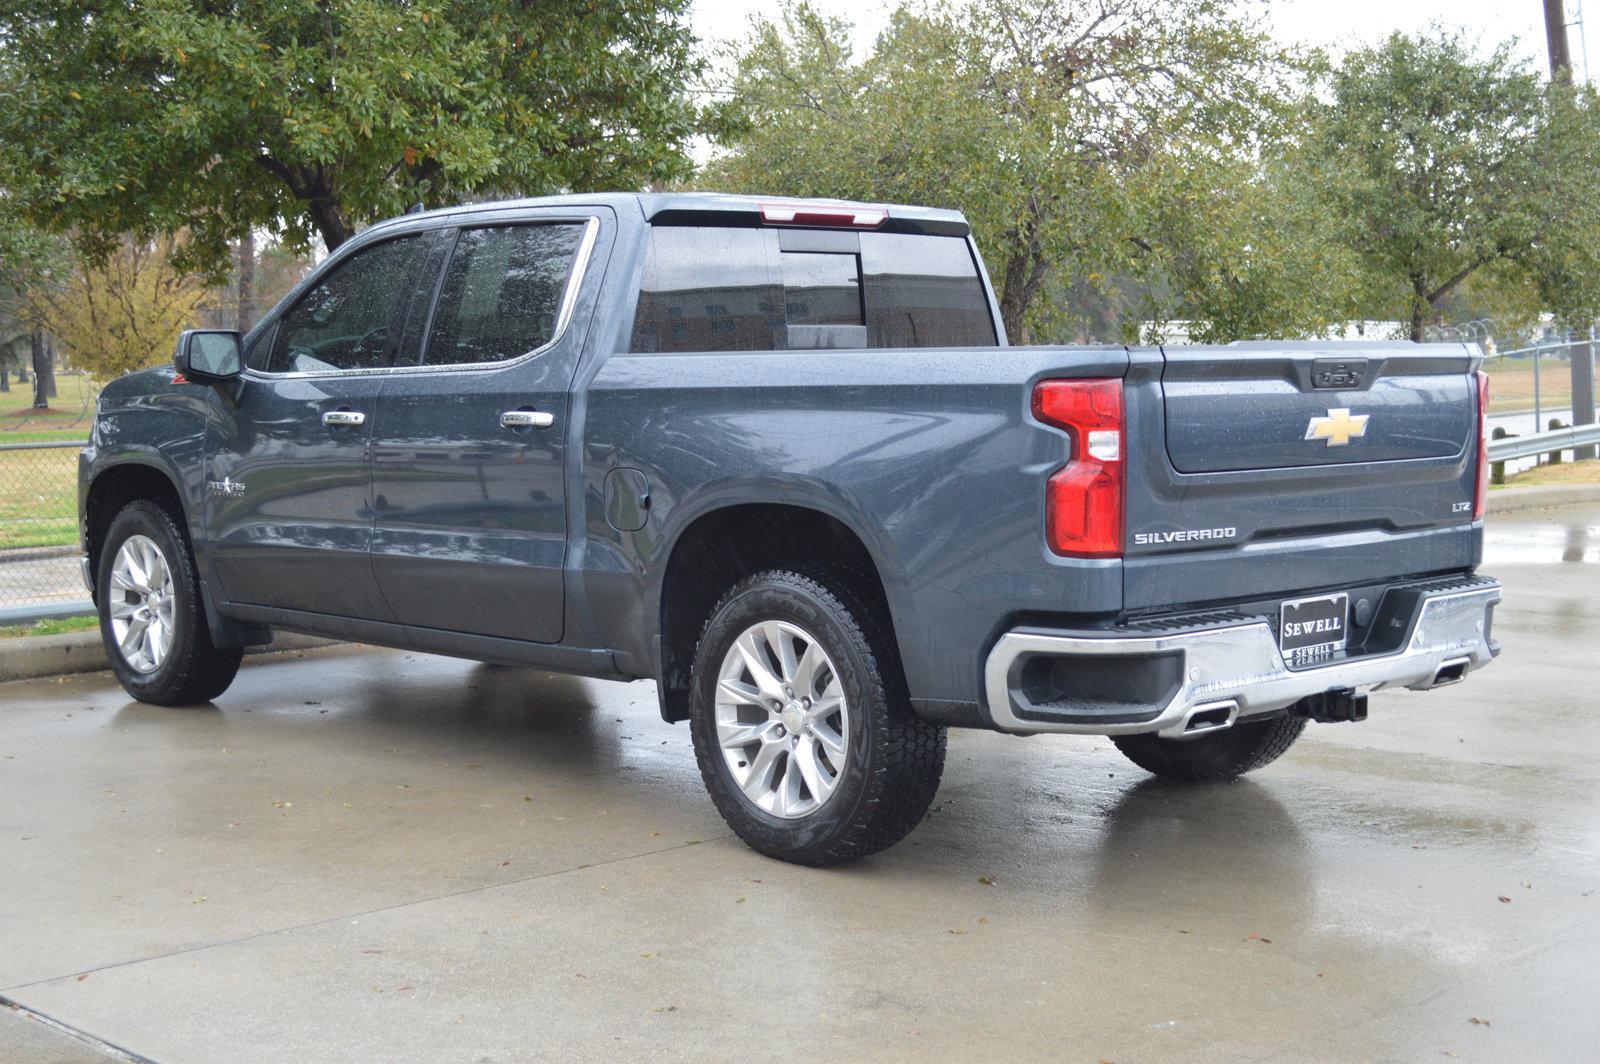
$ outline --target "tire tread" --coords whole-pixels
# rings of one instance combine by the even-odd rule
[[[1167,740],[1152,734],[1113,736],[1113,742],[1121,753],[1136,765],[1157,776],[1194,782],[1232,779],[1265,766],[1282,756],[1300,736],[1307,723],[1305,718],[1285,714],[1262,721],[1246,721],[1224,731],[1192,740]]]
[[[221,695],[232,683],[242,662],[243,648],[219,648],[212,643],[197,571],[182,514],[174,502],[162,499],[141,499],[127,504],[111,522],[112,533],[130,512],[140,514],[163,531],[175,556],[170,561],[180,593],[174,610],[183,612],[186,622],[174,626],[189,633],[188,639],[175,638],[169,668],[157,671],[150,682],[126,666],[111,639],[107,622],[101,622],[109,660],[128,693],[142,702],[166,706],[205,703]],[[111,552],[118,543],[114,536],[108,535],[105,551]]]
[[[833,865],[879,852],[903,840],[926,816],[938,788],[946,753],[945,728],[919,719],[911,708],[890,623],[866,577],[851,568],[818,566],[801,569],[775,569],[758,572],[734,585],[709,613],[697,645],[703,647],[715,621],[733,600],[755,587],[780,585],[823,604],[862,651],[867,701],[884,706],[884,712],[868,718],[876,730],[872,743],[879,754],[854,812],[845,828],[820,846],[799,850],[781,849],[746,831],[740,798],[727,788],[709,751],[696,742],[697,760],[706,786],[725,821],[749,845],[768,856],[811,866]]]

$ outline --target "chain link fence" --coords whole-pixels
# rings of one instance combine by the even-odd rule
[[[87,596],[80,573],[77,543],[77,458],[85,440],[52,440],[40,442],[0,443],[0,615],[62,613],[76,606],[87,607]]]

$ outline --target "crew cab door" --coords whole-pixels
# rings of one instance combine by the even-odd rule
[[[427,339],[414,365],[396,367],[386,378],[373,433],[373,575],[399,622],[421,628],[547,643],[560,641],[564,628],[563,569],[567,546],[565,470],[570,388],[587,329],[588,312],[578,315],[578,297],[598,244],[600,216],[570,212],[518,217],[516,224],[465,224],[449,234],[451,252],[428,318]]]
[[[400,352],[420,294],[434,291],[427,270],[437,268],[433,234],[415,234],[366,245],[338,259],[285,311],[253,337],[235,408],[210,431],[207,461],[207,522],[217,574],[229,600],[238,603],[373,620],[392,620],[374,579],[369,556],[372,527],[369,444],[384,374]]]

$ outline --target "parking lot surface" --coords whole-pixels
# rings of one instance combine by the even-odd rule
[[[1495,630],[1506,651],[1494,667],[1449,690],[1375,695],[1367,723],[1312,727],[1282,761],[1234,785],[1186,786],[1152,781],[1103,740],[954,733],[936,812],[902,845],[856,865],[817,871],[764,860],[731,838],[702,791],[685,727],[661,723],[649,684],[606,684],[355,646],[257,659],[213,708],[164,709],[131,703],[106,673],[0,686],[0,995],[16,1008],[0,1027],[0,1060],[81,1060],[86,1043],[29,1015],[157,1062],[863,1059],[1115,1061],[1591,1060],[1600,1038],[1600,788],[1598,513],[1497,518],[1485,567],[1507,583]]]

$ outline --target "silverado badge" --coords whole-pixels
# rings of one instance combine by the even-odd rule
[[[1329,409],[1327,417],[1312,417],[1305,433],[1304,440],[1326,440],[1328,447],[1347,445],[1352,438],[1364,436],[1369,418],[1366,414],[1352,416],[1348,408]]]

